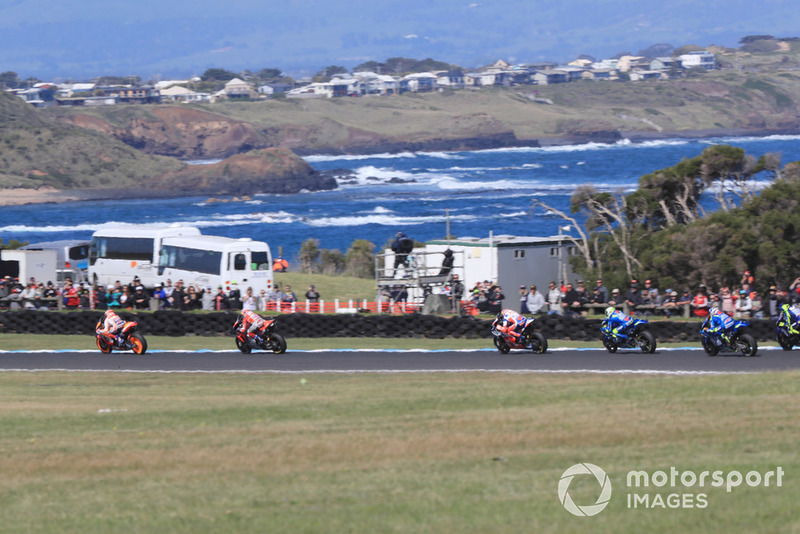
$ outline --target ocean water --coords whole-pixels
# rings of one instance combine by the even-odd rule
[[[88,239],[100,225],[116,222],[151,224],[181,223],[200,227],[203,233],[233,237],[247,237],[268,242],[274,253],[293,261],[303,241],[316,237],[321,248],[346,250],[355,239],[365,239],[380,247],[401,230],[420,242],[446,236],[448,212],[451,236],[487,237],[491,231],[494,235],[551,236],[565,223],[555,214],[531,205],[534,197],[558,209],[569,212],[569,198],[577,185],[592,183],[598,190],[630,192],[636,189],[639,177],[697,155],[709,145],[724,143],[741,147],[756,157],[769,152],[781,152],[783,164],[800,159],[800,136],[772,136],[761,138],[722,138],[699,140],[668,140],[640,143],[594,144],[540,148],[511,148],[466,152],[380,154],[367,156],[309,156],[305,158],[317,170],[346,169],[353,177],[340,180],[338,190],[288,195],[255,195],[248,201],[208,203],[206,197],[127,199],[4,207],[0,208],[0,238],[34,242],[62,239]]]

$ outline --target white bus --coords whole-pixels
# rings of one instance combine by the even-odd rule
[[[236,282],[243,296],[248,287],[252,287],[254,295],[258,295],[261,289],[269,291],[273,288],[273,276],[270,250],[267,243],[244,238],[238,239],[214,236],[196,235],[164,238],[161,244],[158,266],[158,275],[161,281],[183,279],[186,285],[196,283],[202,288],[210,287],[214,289],[221,285],[225,287]]]
[[[145,225],[119,224],[118,225],[102,227],[93,233],[90,243],[89,268],[89,278],[95,284],[113,284],[118,280],[124,284],[129,284],[136,276],[144,287],[153,287],[161,280],[158,274],[158,261],[163,239],[176,236],[200,236],[199,228],[175,225],[158,227]]]

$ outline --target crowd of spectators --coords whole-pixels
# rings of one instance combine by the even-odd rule
[[[265,311],[281,306],[285,307],[298,300],[288,284],[282,293],[276,289],[272,291],[262,290],[256,295],[252,287],[248,287],[243,297],[236,281],[226,286],[218,285],[215,291],[211,286],[202,287],[196,283],[187,286],[182,279],[174,283],[170,279],[158,284],[152,290],[145,288],[137,276],[125,285],[119,280],[113,284],[93,286],[85,282],[74,282],[69,278],[57,285],[50,281],[45,282],[32,279],[24,283],[10,276],[0,278],[0,305],[13,309],[99,309],[144,310],[169,309],[186,311],[195,310],[236,310],[247,309]],[[319,302],[320,294],[312,285],[305,295],[312,302]]]

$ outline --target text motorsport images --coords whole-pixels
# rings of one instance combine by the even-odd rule
[[[690,470],[682,471],[673,466],[668,471],[660,470],[651,473],[641,470],[628,471],[626,479],[627,495],[627,508],[666,509],[706,508],[709,504],[708,493],[672,492],[665,496],[660,493],[649,493],[647,488],[724,488],[728,494],[744,483],[750,487],[781,487],[784,471],[782,467],[778,467],[763,474],[758,471],[750,471],[743,475],[740,471],[733,470],[726,472],[720,470],[696,472]],[[580,463],[570,467],[563,473],[558,485],[558,497],[565,509],[574,515],[582,517],[594,516],[604,510],[611,500],[612,490],[611,480],[602,468],[590,463]],[[569,494],[569,487],[574,478],[582,475],[593,475],[600,487],[600,494],[593,504],[577,505]]]

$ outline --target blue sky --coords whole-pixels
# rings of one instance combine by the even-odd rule
[[[296,77],[310,75],[332,64],[349,68],[368,60],[382,61],[391,57],[432,58],[472,69],[502,58],[513,62],[568,61],[583,53],[602,59],[624,51],[635,52],[661,42],[677,47],[687,44],[733,46],[745,35],[768,34],[783,37],[800,35],[800,9],[790,0],[719,0],[658,2],[651,0],[562,0],[556,3],[537,0],[349,0],[345,2],[286,0],[279,2],[183,0],[129,2],[82,0],[79,4],[46,0],[0,0],[0,71],[13,70],[23,77],[85,79],[100,75],[138,75],[145,79],[162,79],[199,74],[214,66],[231,70],[277,68]]]

